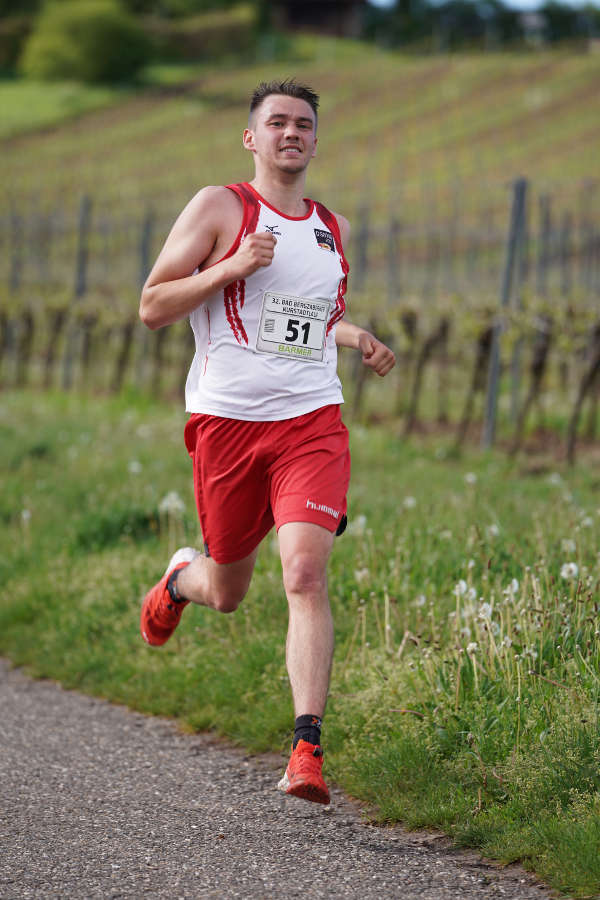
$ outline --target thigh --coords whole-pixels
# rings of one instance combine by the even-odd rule
[[[195,497],[207,554],[215,564],[224,565],[241,562],[250,556],[274,523],[270,505],[267,463],[262,446],[262,423],[242,421],[198,414],[192,418],[186,427],[186,444],[193,460]]]
[[[348,444],[348,433],[341,419],[339,407],[329,406],[287,423],[286,441],[282,441],[282,450],[272,468],[271,479],[271,505],[278,532],[284,524],[297,522],[310,523],[335,533],[347,508],[346,497],[350,475],[350,456]]]

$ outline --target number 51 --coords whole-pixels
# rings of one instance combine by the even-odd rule
[[[299,326],[303,333],[302,343],[306,345],[308,341],[310,328],[310,322],[306,322],[300,327],[300,321],[295,319],[288,319],[287,332],[285,338],[286,342],[294,342],[298,339],[299,333]]]

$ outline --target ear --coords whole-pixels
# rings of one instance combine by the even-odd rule
[[[311,158],[313,158],[316,156],[317,150],[317,139],[315,136]]]
[[[254,134],[252,130],[246,128],[243,133],[243,145],[246,150],[253,152],[255,151],[254,138]]]

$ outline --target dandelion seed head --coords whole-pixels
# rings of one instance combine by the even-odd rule
[[[454,591],[455,595],[462,597],[466,594],[468,587],[467,583],[464,579],[460,579],[455,586]]]
[[[139,461],[134,459],[128,463],[128,469],[129,473],[133,475],[139,475],[142,471],[142,466]]]
[[[571,554],[576,552],[576,542],[572,539],[568,538],[561,541],[561,546],[562,552]]]
[[[370,570],[366,567],[362,568],[354,571],[354,576],[355,580],[359,586],[364,586],[370,579]]]
[[[478,617],[481,619],[490,619],[492,615],[493,610],[491,604],[485,602],[480,605],[478,612]]]
[[[406,496],[403,501],[403,507],[406,509],[412,509],[416,507],[417,503],[415,497],[411,496]]]
[[[176,491],[170,491],[161,500],[158,507],[160,513],[174,515],[181,515],[185,510],[185,503]]]
[[[414,602],[414,606],[418,608],[423,608],[426,604],[426,596],[422,594],[417,596]]]
[[[476,483],[477,481],[477,475],[472,472],[468,472],[464,474],[464,479],[467,484],[472,485]]]
[[[361,536],[365,534],[367,523],[367,519],[365,515],[361,514],[352,520],[348,525],[347,530],[348,534],[357,536]]]
[[[500,530],[497,524],[493,523],[487,527],[487,532],[488,536],[493,538],[499,536]]]
[[[577,564],[573,562],[565,562],[561,567],[560,572],[560,576],[565,580],[572,580],[578,577],[579,570]]]
[[[477,597],[477,592],[475,588],[471,586],[467,591],[465,596],[467,600],[473,602]]]
[[[447,530],[442,530],[439,534],[440,538],[444,540],[451,540],[453,535],[451,531],[446,529]]]
[[[471,655],[475,654],[478,650],[478,646],[477,642],[471,642],[467,645],[466,650],[467,654]]]
[[[581,524],[581,526],[587,528],[593,527],[594,522],[591,516],[586,516],[582,519]]]

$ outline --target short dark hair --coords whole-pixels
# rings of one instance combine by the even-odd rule
[[[281,81],[274,80],[269,82],[261,82],[256,88],[251,96],[249,113],[251,118],[253,113],[263,102],[269,95],[283,95],[304,100],[309,104],[315,115],[315,123],[317,118],[317,112],[319,104],[319,98],[318,94],[306,85],[297,82],[292,78]]]

